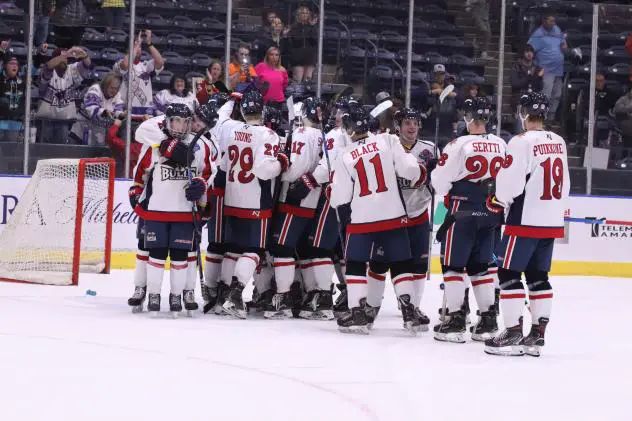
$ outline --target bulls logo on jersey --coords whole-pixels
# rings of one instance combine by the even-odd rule
[[[161,176],[161,181],[177,181],[188,180],[189,173],[189,169],[184,167],[171,167],[162,165],[160,166]],[[198,172],[196,168],[191,168],[191,177],[196,177]]]

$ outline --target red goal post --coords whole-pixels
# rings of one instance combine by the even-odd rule
[[[36,169],[0,237],[0,281],[36,283],[55,285],[78,285],[79,272],[109,273],[111,256],[115,163],[111,158],[92,158],[88,159],[54,159],[38,161]]]

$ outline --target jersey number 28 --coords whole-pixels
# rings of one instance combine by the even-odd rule
[[[254,174],[250,173],[254,165],[254,161],[252,149],[248,147],[244,148],[241,152],[237,146],[233,145],[228,147],[229,160],[231,161],[230,168],[228,175],[229,182],[235,182],[234,172],[238,161],[240,169],[237,175],[238,182],[245,184],[250,183],[255,178]]]

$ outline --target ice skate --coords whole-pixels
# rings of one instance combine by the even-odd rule
[[[377,317],[379,313],[381,307],[379,306],[371,306],[367,304],[365,308],[366,315],[367,319],[367,322],[369,330],[372,330],[375,320]]]
[[[522,320],[520,324],[506,329],[494,338],[485,341],[485,351],[487,354],[504,356],[520,356],[524,355],[524,351],[522,343],[523,339],[522,326]]]
[[[334,316],[337,318],[344,316],[349,310],[347,299],[347,288],[346,284],[338,283],[337,287],[340,292],[334,304],[333,309]]]
[[[266,308],[270,305],[275,294],[275,291],[272,287],[259,295],[255,303],[256,311],[259,312],[264,312]]]
[[[202,294],[202,298],[204,303],[203,309],[203,313],[206,314],[214,310],[215,306],[217,305],[218,299],[218,287],[212,288],[207,286],[203,284],[201,287]]]
[[[310,320],[314,318],[316,313],[318,304],[319,296],[320,291],[316,289],[308,292],[303,302],[301,309],[299,313],[299,317],[304,319],[308,319]]]
[[[264,318],[269,319],[278,319],[291,318],[293,315],[292,304],[290,296],[291,292],[287,292],[285,293],[278,293],[273,296],[272,301],[269,306],[267,306],[264,312]]]
[[[477,325],[470,327],[471,335],[472,340],[482,342],[492,338],[496,335],[498,331],[498,327],[497,323],[496,314],[493,305],[489,311],[481,313]]]
[[[146,286],[140,287],[142,286],[136,286],[132,297],[128,299],[128,305],[132,307],[132,313],[140,313],[143,311],[143,307],[146,296]]]
[[[531,356],[538,357],[541,355],[541,349],[545,344],[544,336],[545,332],[546,325],[548,324],[548,318],[540,318],[537,325],[532,325],[529,335],[522,340],[523,349],[524,353]]]
[[[420,330],[421,332],[425,332],[429,331],[429,327],[430,321],[429,317],[422,311],[417,307],[415,309],[415,316],[418,320],[420,325]]]
[[[169,303],[171,316],[174,318],[177,318],[178,314],[182,311],[183,307],[182,306],[182,296],[180,295],[170,294],[169,297]]]
[[[183,293],[184,309],[185,307],[187,317],[193,317],[193,312],[198,310],[199,306],[195,299],[194,290],[184,290]]]
[[[403,319],[403,325],[404,329],[408,330],[412,335],[416,335],[421,329],[421,325],[420,320],[416,317],[415,310],[415,306],[410,301],[410,294],[404,294],[398,297],[398,301],[400,309]]]
[[[147,309],[152,315],[152,316],[156,317],[160,311],[160,309],[161,299],[160,294],[150,294],[152,293],[148,294],[148,304]]]
[[[362,299],[359,307],[352,308],[350,312],[346,313],[343,317],[338,318],[337,322],[340,332],[345,333],[349,333],[367,335],[369,334],[369,329],[366,314],[366,300]]]
[[[331,290],[323,291],[322,289],[319,293],[317,303],[317,308],[315,316],[315,320],[326,320],[326,321],[334,319],[333,304],[333,299],[332,295]]]
[[[224,303],[222,307],[224,312],[232,316],[242,319],[247,319],[247,310],[243,301],[242,294],[245,286],[239,282],[235,277],[231,284],[230,291],[228,297]]]
[[[225,283],[220,281],[217,287],[217,297],[215,306],[213,308],[213,312],[217,315],[224,315],[229,314],[224,311],[223,306],[229,296],[231,290],[230,286]]]
[[[434,339],[440,341],[458,343],[465,343],[465,336],[466,327],[465,316],[463,310],[459,310],[459,311],[448,313],[446,320],[434,326]]]

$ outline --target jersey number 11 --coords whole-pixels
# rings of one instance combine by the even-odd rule
[[[354,167],[357,173],[360,186],[360,190],[359,197],[370,195],[372,193],[369,186],[367,175],[363,158],[360,158],[357,162]],[[375,193],[380,193],[388,190],[385,180],[380,155],[375,155],[374,157],[368,160],[374,167],[375,178],[377,182],[377,188]]]

